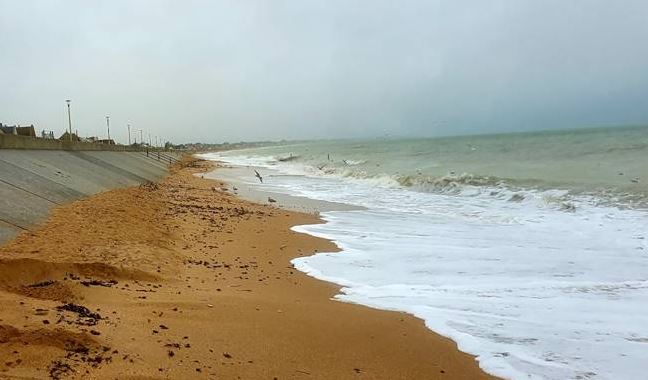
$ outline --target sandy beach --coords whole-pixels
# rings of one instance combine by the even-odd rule
[[[244,201],[225,191],[225,184],[194,176],[211,169],[211,163],[186,158],[162,183],[114,190],[56,208],[47,221],[0,247],[0,378],[13,379],[89,379],[188,379],[488,379],[472,356],[460,352],[454,343],[426,329],[421,320],[402,313],[383,311],[330,300],[339,288],[297,272],[288,262],[292,258],[336,249],[334,243],[291,231],[290,226],[320,222],[315,215],[294,212]]]

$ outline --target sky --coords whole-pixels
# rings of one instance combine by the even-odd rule
[[[107,136],[105,116],[110,115],[111,137],[122,143],[127,141],[127,124],[131,124],[132,134],[176,142],[212,142],[277,139],[416,137],[604,126],[648,124],[648,1],[549,0],[429,1],[409,0],[240,0],[220,1],[112,0],[108,1],[0,0],[0,123],[30,125],[62,134],[68,124],[65,100],[70,98],[73,128],[83,136]]]

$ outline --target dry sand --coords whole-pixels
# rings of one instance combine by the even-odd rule
[[[427,330],[420,320],[401,313],[382,311],[329,300],[339,289],[334,285],[312,279],[290,267],[290,258],[337,248],[328,241],[289,231],[292,225],[318,222],[317,217],[250,203],[221,191],[218,182],[197,178],[193,174],[208,169],[208,162],[187,160],[161,183],[110,191],[57,208],[45,223],[0,248],[0,378],[169,379],[491,379],[479,369],[474,358],[458,351],[454,343]]]

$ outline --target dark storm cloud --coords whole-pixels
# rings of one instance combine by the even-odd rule
[[[197,140],[216,141],[245,139],[395,136],[424,136],[636,123],[648,121],[648,2],[636,1],[248,1],[0,1],[0,121],[26,123],[62,132],[66,124],[64,99],[72,98],[74,123],[82,134],[103,134],[106,114],[110,114],[115,136],[126,140],[126,124],[175,141]]]

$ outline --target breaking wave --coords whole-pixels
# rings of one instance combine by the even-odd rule
[[[357,159],[347,159],[323,162],[292,153],[278,156],[263,156],[227,155],[227,160],[242,165],[271,168],[290,175],[336,178],[364,183],[371,186],[396,187],[419,192],[452,195],[473,196],[484,195],[514,202],[534,202],[540,206],[551,206],[572,213],[581,203],[629,208],[648,209],[648,194],[620,192],[609,188],[588,191],[565,188],[537,179],[518,179],[479,175],[471,173],[457,173],[451,172],[444,175],[430,175],[421,170],[417,169],[392,174],[385,172],[378,172],[374,169],[383,164]]]

